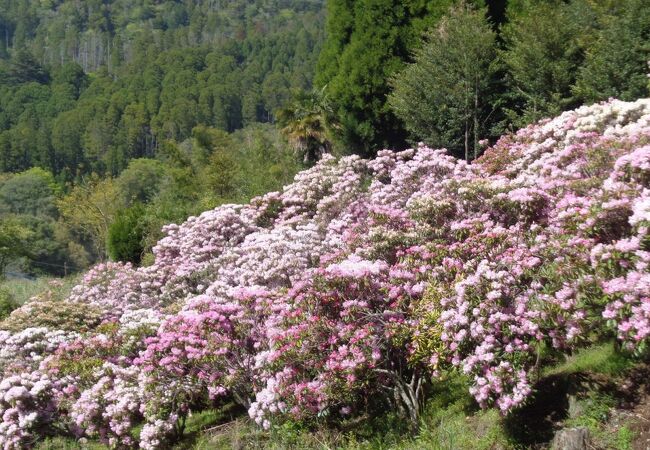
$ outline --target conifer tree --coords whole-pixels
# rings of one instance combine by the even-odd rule
[[[632,100],[649,95],[647,74],[649,70],[648,65],[650,58],[650,3],[643,0],[625,0],[620,3],[618,14],[605,19],[605,25],[593,46],[587,51],[584,64],[580,69],[574,92],[579,98],[589,103],[606,99],[612,97],[624,100]]]
[[[355,152],[367,155],[383,147],[402,147],[405,143],[406,133],[386,102],[390,91],[388,79],[403,67],[405,61],[409,59],[411,50],[420,43],[421,33],[439,19],[454,1],[450,0],[431,2],[384,0],[332,0],[328,2],[327,38],[320,56],[315,83],[321,87],[327,86],[326,91],[334,106],[341,129],[342,139],[346,147]]]
[[[480,149],[479,141],[488,135],[487,120],[494,112],[494,92],[496,69],[494,63],[496,57],[495,34],[485,16],[485,9],[474,9],[466,5],[452,8],[433,31],[427,34],[425,45],[415,53],[415,62],[409,65],[392,79],[393,90],[389,102],[395,113],[404,123],[414,140],[423,141],[433,146],[446,147],[459,156],[463,156],[467,160],[477,157]]]

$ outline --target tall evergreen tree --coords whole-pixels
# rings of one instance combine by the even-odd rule
[[[572,90],[579,68],[583,61],[585,48],[589,43],[596,26],[596,15],[587,1],[578,0],[568,3],[557,0],[545,2],[514,2],[519,8],[518,13],[503,29],[502,36],[505,46],[501,56],[507,70],[507,93],[511,106],[509,113],[509,122],[516,127],[524,126],[541,118],[553,116],[564,110],[577,106],[579,102]]]
[[[497,102],[495,97],[496,73],[496,35],[488,22],[485,9],[476,9],[463,5],[451,9],[449,15],[443,18],[435,30],[428,34],[424,46],[415,53],[415,61],[391,79],[394,90],[388,100],[395,113],[404,123],[413,138],[437,147],[446,147],[456,154],[467,159],[476,158],[480,150],[479,141],[488,135],[489,119],[494,113]]]
[[[593,102],[613,97],[625,100],[631,100],[649,95],[647,74],[650,57],[650,3],[644,0],[623,0],[618,7],[620,14],[605,18],[605,26],[599,34],[596,42],[587,52],[585,63],[580,69],[574,92],[578,97],[587,102]]]
[[[386,0],[330,0],[327,4],[327,38],[321,53],[317,69],[316,84],[325,88],[334,106],[341,126],[342,141],[351,150],[367,155],[382,147],[399,147],[405,144],[406,132],[391,111],[387,103],[389,91],[388,79],[401,68],[409,57],[412,49],[419,44],[421,33],[439,19],[454,1],[448,0],[433,2]]]

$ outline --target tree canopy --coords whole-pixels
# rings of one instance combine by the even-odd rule
[[[464,4],[451,10],[450,14],[444,17],[434,30],[427,34],[425,44],[414,53],[414,62],[392,78],[393,91],[389,99],[390,105],[412,135],[435,147],[447,147],[455,154],[468,160],[477,156],[479,152],[479,140],[488,137],[488,119],[495,111],[498,101],[496,96],[498,80],[496,76],[497,69],[494,63],[496,52],[496,35],[488,22],[485,9],[473,9]]]
[[[60,181],[72,181],[90,173],[116,175],[126,168],[131,159],[155,157],[164,140],[181,141],[190,137],[194,126],[204,125],[230,132],[252,123],[275,121],[274,112],[288,101],[291,90],[310,89],[316,61],[323,37],[322,2],[227,2],[150,2],[146,0],[77,2],[70,0],[54,2],[14,2],[0,1],[0,10],[7,11],[0,23],[0,69],[0,171],[21,171],[38,165],[53,172]]]

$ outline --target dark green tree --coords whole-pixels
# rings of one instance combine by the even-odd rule
[[[6,268],[9,263],[16,258],[28,255],[29,253],[28,241],[31,236],[31,232],[13,217],[0,218],[0,279],[4,278]]]
[[[320,56],[317,69],[316,84],[326,90],[335,108],[341,127],[340,133],[344,144],[352,150],[367,155],[382,147],[399,147],[405,144],[406,132],[393,114],[387,103],[389,91],[388,79],[400,69],[409,58],[412,51],[420,42],[420,34],[439,19],[454,1],[450,0],[433,2],[385,0],[332,0],[327,3],[327,38]]]
[[[137,203],[132,206],[118,212],[113,223],[109,227],[107,239],[107,247],[108,253],[111,259],[116,261],[131,262],[135,264],[139,264],[142,258],[144,251],[143,241],[146,227],[144,222],[145,210],[141,204]]]
[[[29,231],[29,235],[25,240],[24,244],[29,251],[17,258],[11,264],[22,272],[37,275],[45,274],[49,275],[62,276],[69,274],[77,266],[72,264],[68,254],[68,243],[57,234],[57,226],[55,221],[47,217],[27,215],[23,215],[14,217],[20,225]]]
[[[11,314],[12,311],[18,308],[20,304],[15,298],[11,291],[5,287],[0,287],[0,320],[4,319]]]
[[[467,160],[477,157],[480,149],[479,140],[489,136],[490,120],[498,103],[495,93],[496,77],[496,35],[488,22],[485,9],[477,9],[463,5],[450,9],[449,14],[442,19],[434,31],[428,33],[423,47],[415,52],[414,61],[390,81],[394,89],[390,97],[389,102],[395,113],[404,123],[413,139],[437,147],[445,147]]]
[[[163,163],[157,160],[141,158],[130,161],[128,167],[121,173],[116,182],[125,204],[139,203],[146,204],[154,200],[155,196],[160,192],[161,186],[167,182],[167,178],[166,169]]]
[[[580,69],[577,81],[573,91],[578,97],[586,102],[593,102],[613,97],[628,101],[649,95],[647,74],[650,70],[648,63],[650,59],[650,3],[643,0],[625,0],[620,2],[617,15],[605,17],[605,26],[600,32],[594,45],[588,49],[584,64]]]
[[[39,168],[33,168],[15,175],[0,185],[0,214],[17,214],[55,218],[57,217],[56,198],[59,190],[51,173]]]
[[[505,47],[501,57],[507,71],[507,96],[510,103],[508,114],[510,124],[520,127],[545,117],[550,117],[578,105],[579,100],[572,90],[580,67],[584,59],[584,52],[589,43],[597,25],[596,14],[587,1],[577,0],[567,3],[557,0],[546,2],[527,2],[520,6],[520,10],[503,29],[502,36]]]
[[[19,49],[12,57],[7,67],[5,68],[3,76],[5,77],[4,82],[15,84],[30,82],[35,82],[45,84],[50,80],[50,76],[46,69],[40,64],[28,50],[24,49]]]
[[[75,63],[67,63],[56,69],[53,74],[53,84],[68,85],[72,90],[74,99],[77,99],[82,92],[86,89],[89,83],[88,77],[84,72],[82,67]]]

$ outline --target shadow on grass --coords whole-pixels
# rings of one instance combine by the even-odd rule
[[[508,415],[504,420],[504,430],[510,440],[516,448],[544,448],[553,437],[557,424],[565,420],[568,416],[569,403],[568,399],[571,383],[567,375],[553,375],[540,380],[535,387],[535,391],[525,405]]]
[[[197,442],[205,432],[211,428],[226,424],[244,416],[246,412],[245,408],[234,403],[230,403],[225,406],[216,410],[208,410],[193,414],[192,416],[187,418],[185,426],[185,430],[182,439],[174,447],[174,449],[185,450],[194,448]]]

